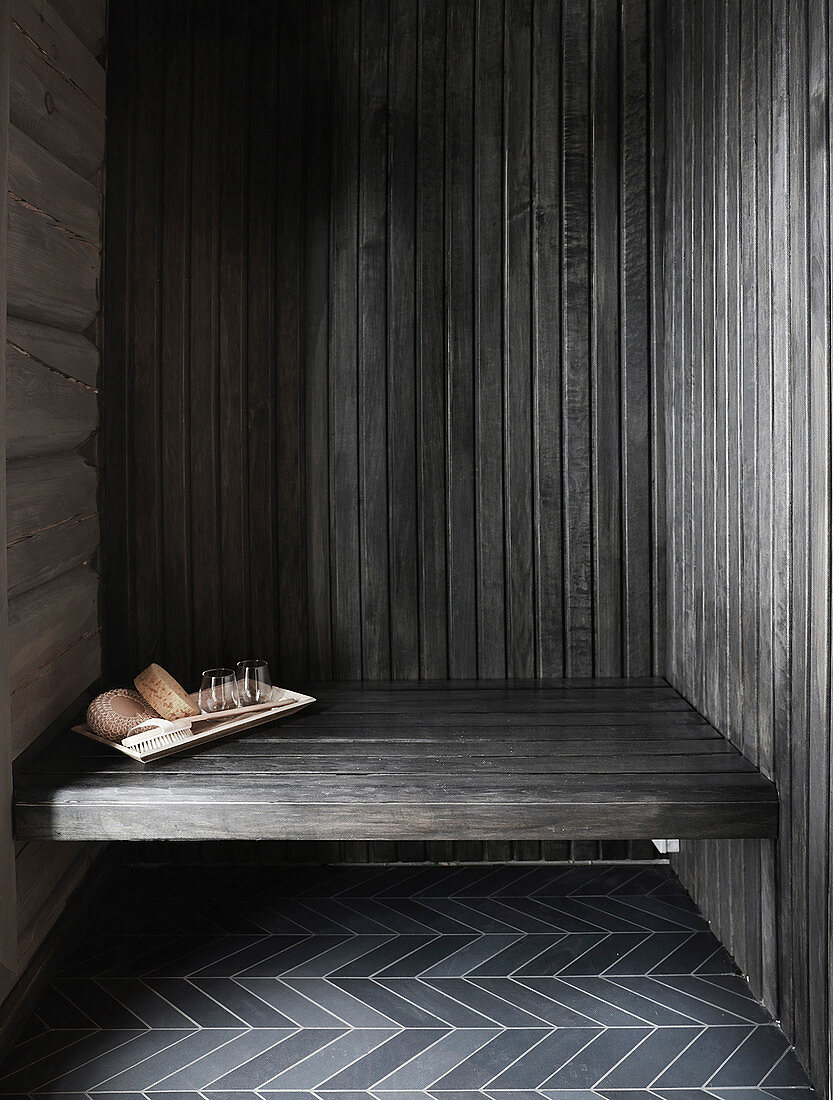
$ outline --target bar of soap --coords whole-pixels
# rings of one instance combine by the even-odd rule
[[[183,687],[167,672],[156,664],[152,664],[134,679],[135,688],[149,705],[162,717],[170,721],[198,715],[200,711]]]
[[[120,741],[129,735],[135,727],[159,715],[137,692],[129,689],[113,689],[105,692],[94,699],[89,706],[86,713],[87,724],[94,733],[113,741]]]

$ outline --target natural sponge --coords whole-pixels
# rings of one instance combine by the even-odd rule
[[[136,688],[143,698],[165,719],[172,721],[198,715],[200,711],[182,686],[167,672],[156,664],[152,664],[133,679]]]
[[[151,719],[159,717],[158,713],[135,691],[127,689],[113,689],[105,692],[94,699],[89,706],[86,713],[87,724],[94,733],[113,741],[119,741],[128,736],[135,727]]]

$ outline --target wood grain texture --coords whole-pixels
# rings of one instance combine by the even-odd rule
[[[104,113],[106,104],[106,76],[103,68],[77,35],[47,0],[12,0],[11,9],[12,23],[27,39],[36,44],[51,68],[61,75],[66,83],[79,90],[99,112]]]
[[[66,523],[73,522],[96,514],[96,472],[78,456],[60,455],[9,463],[7,474],[7,537],[9,546]]]
[[[640,839],[674,830],[681,836],[772,836],[777,828],[778,806],[774,786],[667,687],[595,689],[592,681],[572,691],[519,682],[503,689],[440,687],[411,693],[380,685],[369,691],[338,685],[316,685],[317,703],[294,718],[221,745],[210,757],[174,757],[148,769],[80,738],[30,760],[17,770],[15,821],[17,839],[164,839],[445,840]],[[617,740],[598,719],[601,694],[611,715],[626,711],[648,717],[663,707],[669,723],[663,739],[616,748]],[[530,740],[521,730],[527,715],[560,716],[573,700],[574,712],[590,720],[582,745],[569,754],[546,722],[534,728]],[[675,715],[695,720],[701,738],[720,751],[702,752],[676,734]],[[419,744],[395,735],[403,714],[423,724]],[[347,737],[334,735],[334,727],[354,715],[360,722]],[[453,715],[463,739],[438,720]]]
[[[0,801],[3,807],[3,824],[0,830],[0,891],[5,900],[4,918],[0,924],[0,995],[5,996],[13,981],[18,965],[15,876],[14,871],[15,852],[7,811],[11,804],[13,751],[9,697],[8,575],[5,555],[0,555]],[[9,0],[0,0],[0,385],[6,386],[6,328],[7,322],[6,291],[8,275],[7,244],[8,171],[9,149],[9,86],[11,22]],[[5,544],[7,536],[6,414],[0,419],[0,546]]]
[[[8,97],[8,180],[3,180],[4,235],[8,224],[9,275],[1,280],[9,314],[2,340],[6,356],[4,437],[5,498],[0,503],[5,526],[4,591],[10,606],[2,618],[12,638],[11,731],[3,737],[3,749],[15,757],[69,709],[100,675],[97,551],[99,536],[95,431],[98,426],[98,348],[105,129],[106,74],[103,66],[105,10],[100,0],[14,0],[2,10],[2,35],[10,53],[10,71],[2,79],[2,94]],[[5,891],[4,932],[14,937],[20,968],[30,960],[90,865],[95,847],[25,847],[17,859],[17,921],[12,890]]]
[[[14,542],[7,547],[8,589],[10,598],[20,595],[80,565],[94,563],[100,538],[99,520],[97,514],[93,513],[61,522]]]
[[[659,81],[662,60],[651,34],[660,16],[645,0],[622,23],[618,4],[527,0],[443,0],[262,5],[178,1],[162,20],[153,3],[136,6],[121,1],[111,11],[115,71],[107,241],[107,420],[108,622],[132,625],[112,632],[110,673],[120,677],[154,656],[186,681],[230,653],[261,651],[281,678],[468,677],[598,675],[661,671],[663,623],[661,448],[656,424],[662,347],[648,294],[653,266],[647,161],[659,172],[661,135],[649,108],[648,84]],[[191,453],[183,455],[176,426],[187,433]]]
[[[18,317],[82,333],[91,323],[99,311],[98,280],[100,268],[100,254],[97,248],[66,233],[56,224],[25,203],[11,197],[9,201],[9,217],[7,250],[9,265],[7,297],[9,312]]]
[[[97,428],[98,418],[97,394],[94,389],[49,367],[9,343],[7,347],[7,369],[6,396],[8,416],[7,433],[7,457],[12,458],[30,458],[43,453],[72,451],[82,446]]]
[[[37,676],[42,668],[71,647],[79,637],[96,632],[98,628],[98,577],[91,568],[82,566],[9,600],[10,680],[12,692],[21,691]]]
[[[100,61],[104,55],[107,24],[107,0],[53,0],[52,6],[94,57]]]
[[[73,170],[89,180],[96,176],[103,164],[105,141],[103,90],[105,77],[100,66],[45,0],[16,0],[18,18],[12,17],[10,88],[10,121]],[[50,52],[53,46],[57,48],[69,71],[65,73],[58,64],[53,64]]]
[[[759,994],[785,1028],[818,1088],[830,1096],[833,1059],[830,938],[831,906],[831,601],[833,561],[831,542],[831,248],[831,7],[827,0],[732,0],[716,6],[687,0],[669,9],[665,87],[659,90],[667,116],[667,195],[665,205],[665,337],[668,485],[669,678],[684,695],[777,784],[783,810],[778,842],[686,842],[677,862],[679,873]]]
[[[100,243],[102,195],[99,187],[80,176],[17,127],[10,125],[9,162],[9,190],[16,200],[29,204],[63,230],[97,247]]]
[[[80,334],[10,316],[7,325],[7,340],[13,349],[29,357],[36,363],[43,365],[46,369],[82,384],[91,390],[96,389],[99,363],[99,354],[96,345]]]
[[[11,695],[12,752],[16,756],[23,752],[44,730],[47,726],[74,704],[79,697],[79,685],[89,686],[99,679],[101,668],[101,646],[100,631],[96,628],[76,640],[66,649],[36,670],[32,678],[22,689]]]

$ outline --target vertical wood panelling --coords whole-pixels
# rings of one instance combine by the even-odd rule
[[[258,650],[284,679],[613,675],[663,670],[664,495],[655,478],[664,465],[660,412],[661,309],[649,292],[660,264],[658,208],[647,193],[661,179],[663,135],[648,90],[662,79],[662,4],[650,0],[624,6],[604,0],[353,0],[267,5],[181,0],[162,6],[117,0],[119,126],[110,135],[132,205],[112,194],[107,277],[116,323],[110,333],[109,362],[126,365],[126,379],[113,387],[108,456],[116,471],[109,533],[108,652],[112,674],[121,679],[153,657],[190,683],[202,667]]]
[[[676,5],[669,26],[666,94],[668,171],[665,210],[665,334],[669,547],[669,675],[675,685],[778,784],[782,803],[779,842],[685,843],[677,868],[758,992],[782,1022],[817,1085],[830,1095],[831,1049],[830,891],[831,693],[831,383],[831,201],[830,6],[827,0],[732,0],[721,6],[689,1]]]

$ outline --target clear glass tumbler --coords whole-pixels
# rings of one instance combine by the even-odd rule
[[[268,664],[264,659],[249,659],[238,662],[236,667],[238,692],[241,706],[246,706],[269,702],[271,698],[272,688]]]
[[[202,675],[202,680],[199,695],[199,708],[202,713],[215,713],[233,709],[240,706],[237,684],[234,670],[227,668],[206,669]]]

